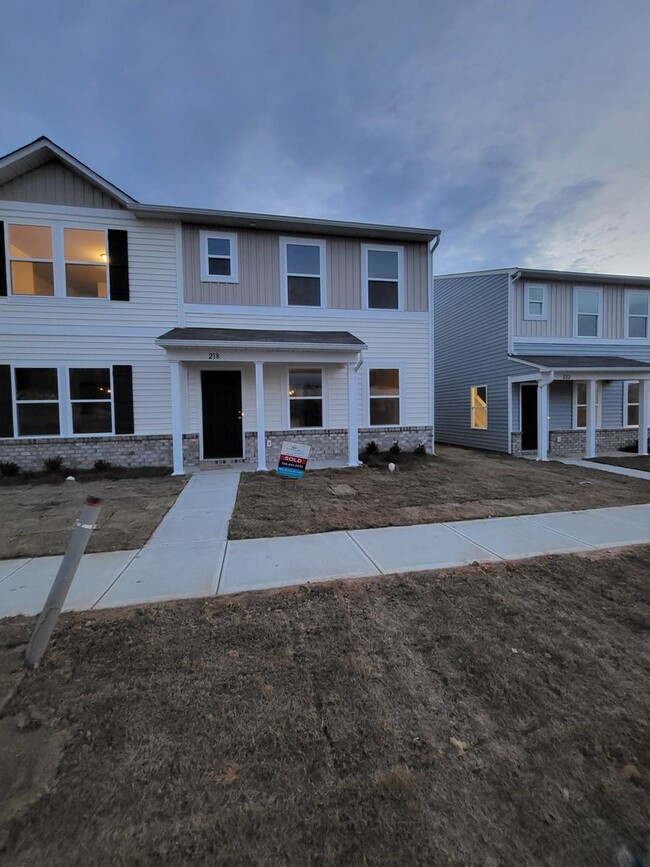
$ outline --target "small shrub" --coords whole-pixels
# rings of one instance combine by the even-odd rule
[[[371,441],[366,444],[365,451],[366,455],[373,455],[378,453],[379,449],[377,444],[375,441]]]
[[[94,467],[97,472],[101,472],[109,470],[112,466],[110,462],[102,459],[99,459],[94,462]]]
[[[19,474],[20,470],[20,466],[16,463],[12,461],[13,462],[0,462],[0,475],[7,477],[15,476]]]
[[[414,449],[414,454],[419,457],[425,456],[427,453],[425,444],[421,443]]]
[[[389,453],[394,456],[395,456],[399,455],[402,451],[401,447],[399,446],[399,442],[396,440],[391,447],[390,446]]]
[[[49,472],[59,472],[63,467],[63,460],[64,462],[63,456],[57,455],[46,459],[43,462],[45,470]]]

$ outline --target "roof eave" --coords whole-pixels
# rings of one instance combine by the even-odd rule
[[[200,339],[190,340],[168,340],[156,339],[155,343],[164,348],[192,348],[211,347],[229,349],[252,350],[297,350],[304,351],[308,350],[319,351],[360,351],[368,348],[366,343],[346,344],[318,343],[259,342],[204,340]]]

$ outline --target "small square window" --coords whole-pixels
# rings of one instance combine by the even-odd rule
[[[546,285],[540,284],[525,284],[524,297],[524,320],[544,320],[547,318],[546,311],[546,301],[547,289]]]
[[[239,282],[238,271],[238,254],[237,235],[230,233],[214,233],[203,230],[200,234],[201,256],[201,281],[206,282],[235,283]]]

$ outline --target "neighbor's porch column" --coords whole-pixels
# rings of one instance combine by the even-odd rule
[[[171,388],[172,437],[173,455],[173,475],[184,475],[183,442],[183,405],[182,372],[181,362],[176,361],[170,361]]]
[[[538,434],[538,460],[544,461],[548,461],[549,423],[549,390],[550,382],[538,381],[538,397],[537,406],[538,416],[537,420]]]
[[[639,406],[638,455],[648,455],[648,429],[650,426],[650,380],[639,380]]]
[[[359,466],[359,445],[358,422],[357,387],[357,373],[355,363],[350,363],[347,365],[348,373],[348,466]]]
[[[258,465],[258,471],[267,471],[266,458],[265,406],[264,397],[264,363],[260,361],[255,361],[256,409],[257,443]]]
[[[596,456],[596,437],[597,415],[597,381],[593,379],[587,381],[586,398],[587,402],[586,411],[586,443],[585,458],[592,458]]]

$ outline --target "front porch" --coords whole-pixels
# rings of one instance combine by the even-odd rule
[[[204,462],[212,466],[233,464],[265,470],[277,461],[283,441],[288,439],[309,445],[316,460],[341,461],[346,465],[357,466],[359,447],[359,416],[358,373],[365,344],[349,332],[309,332],[224,329],[178,328],[163,335],[156,342],[165,349],[170,363],[173,459],[173,471],[175,475]]]
[[[510,425],[511,451],[513,455],[534,456],[539,460],[547,460],[551,457],[596,457],[636,443],[639,455],[648,455],[648,429],[650,425],[650,363],[616,357],[587,357],[530,356],[512,359],[535,369],[529,374],[509,377],[511,411]]]

